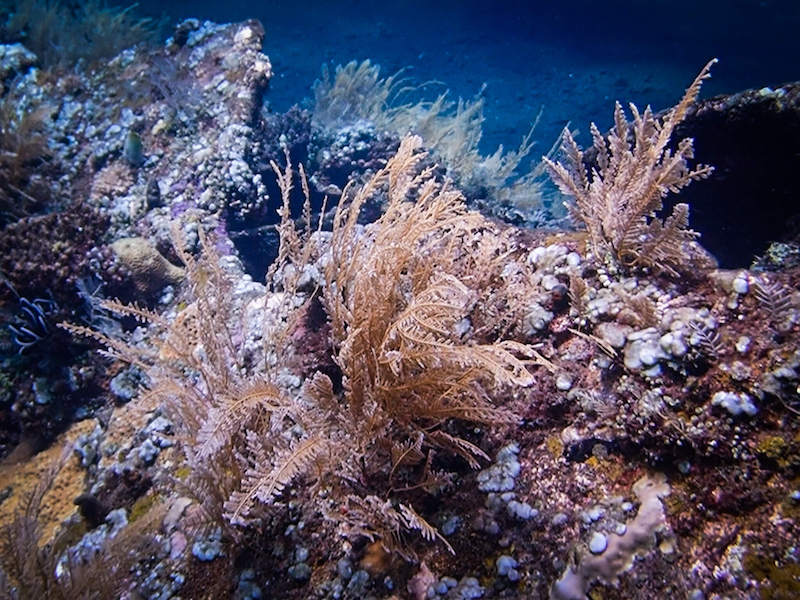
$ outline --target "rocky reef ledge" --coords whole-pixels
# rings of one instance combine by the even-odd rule
[[[13,598],[548,598],[560,600],[653,598],[792,598],[800,596],[800,291],[797,240],[779,240],[752,268],[716,269],[709,258],[690,271],[678,263],[668,272],[605,260],[583,230],[519,228],[470,210],[423,139],[351,124],[332,140],[314,132],[306,110],[271,115],[261,107],[272,72],[260,23],[216,24],[185,20],[162,47],[135,46],[100,66],[44,71],[23,47],[4,46],[0,56],[5,121],[14,133],[14,190],[25,192],[24,211],[6,212],[0,236],[4,332],[0,378],[0,593]],[[693,111],[688,127],[701,128],[703,116],[723,101]],[[317,144],[308,177],[298,168]],[[350,188],[332,182],[346,172]]]

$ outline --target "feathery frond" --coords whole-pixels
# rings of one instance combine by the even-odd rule
[[[667,112],[663,119],[656,119],[649,106],[641,113],[635,105],[629,104],[633,120],[629,122],[622,107],[617,101],[614,112],[614,126],[606,139],[592,123],[591,132],[598,167],[587,174],[583,153],[568,130],[564,130],[562,149],[567,163],[555,162],[547,157],[543,159],[553,180],[564,194],[574,199],[566,205],[572,218],[586,227],[592,249],[599,261],[610,258],[621,266],[629,268],[645,267],[675,275],[700,254],[691,247],[698,234],[688,228],[688,205],[677,204],[671,215],[662,221],[656,214],[663,208],[663,199],[670,193],[676,193],[693,181],[706,178],[713,172],[713,166],[699,165],[690,170],[687,163],[693,157],[693,141],[688,138],[679,141],[673,150],[669,146],[673,131],[684,119],[690,106],[696,99],[703,81],[709,77],[711,67],[718,61],[714,58],[700,72],[677,105]]]
[[[204,459],[214,454],[227,444],[232,432],[243,431],[253,426],[252,419],[260,413],[270,413],[280,415],[289,412],[289,403],[276,385],[265,382],[255,382],[240,390],[233,390],[213,399],[214,405],[209,408],[206,416],[201,423],[197,436],[195,451],[198,459]]]
[[[159,332],[145,357],[134,347],[101,338],[121,358],[150,366],[152,384],[147,401],[160,400],[162,411],[175,423],[189,473],[172,484],[199,503],[198,530],[211,524],[222,528],[227,539],[238,539],[257,523],[267,524],[289,488],[301,508],[314,501],[312,490],[325,489],[326,497],[353,507],[347,517],[351,532],[367,535],[406,556],[413,556],[408,534],[417,529],[424,540],[446,542],[415,508],[418,494],[436,493],[451,482],[450,474],[435,470],[432,463],[438,451],[462,458],[472,469],[488,458],[479,445],[459,436],[459,423],[511,423],[518,417],[495,400],[504,389],[532,384],[531,366],[548,365],[531,347],[518,342],[474,335],[468,322],[493,275],[475,270],[498,271],[514,245],[477,214],[467,210],[459,192],[434,180],[433,169],[424,167],[419,137],[404,138],[396,155],[360,189],[347,188],[334,216],[332,233],[328,239],[312,230],[305,177],[299,173],[306,197],[305,227],[297,229],[288,210],[293,168],[274,166],[282,196],[279,260],[270,272],[263,304],[281,308],[263,320],[264,361],[253,364],[244,359],[251,332],[237,319],[232,282],[200,228],[201,256],[190,256],[176,228],[173,242],[187,272],[187,302],[171,320],[135,307],[116,306],[117,311],[136,316]],[[299,289],[300,276],[318,259],[324,266],[321,300],[330,322],[333,359],[342,372],[341,389],[320,372],[307,379],[299,391],[281,385],[304,306],[319,290]],[[385,214],[366,229],[357,223],[362,205],[380,194],[387,197]],[[78,333],[98,335],[72,327]]]
[[[391,418],[401,423],[417,422],[442,423],[449,418],[492,422],[508,420],[513,417],[491,405],[485,390],[504,385],[529,385],[533,379],[516,353],[528,347],[473,343],[459,339],[458,323],[467,316],[476,294],[449,271],[453,269],[451,249],[460,244],[463,235],[483,221],[477,214],[467,212],[460,194],[436,183],[428,170],[421,169],[420,139],[408,136],[384,169],[350,198],[350,205],[340,205],[335,218],[330,261],[326,273],[325,304],[331,318],[333,335],[338,347],[337,361],[345,376],[346,400],[356,419],[361,408],[371,399]],[[364,201],[383,188],[390,199],[385,213],[366,235],[357,230],[356,219]]]
[[[272,459],[264,453],[262,443],[252,435],[248,437],[248,445],[256,461],[253,467],[247,470],[243,484],[244,492],[234,492],[226,506],[226,516],[233,524],[244,524],[243,520],[256,498],[263,504],[270,504],[295,477],[310,470],[310,465],[327,449],[328,441],[317,435],[307,438],[293,445],[285,453],[278,453]],[[274,467],[268,467],[274,460]]]

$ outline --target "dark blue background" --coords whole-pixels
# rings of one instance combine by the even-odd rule
[[[610,126],[614,99],[660,109],[673,105],[708,58],[720,57],[712,80],[705,84],[703,96],[800,80],[800,1],[736,0],[707,2],[618,0],[602,2],[438,1],[411,0],[391,2],[238,1],[212,2],[181,0],[167,3],[147,0],[140,2],[140,10],[154,15],[165,11],[175,20],[191,16],[222,22],[258,17],[267,29],[265,51],[272,60],[275,75],[266,99],[275,110],[284,110],[308,95],[323,62],[340,63],[368,58],[381,65],[387,75],[407,66],[407,74],[418,82],[438,80],[456,96],[471,97],[487,83],[483,150],[491,151],[500,143],[515,147],[541,106],[545,108],[542,122],[534,138],[547,147],[568,120],[585,135],[591,119],[603,128]]]

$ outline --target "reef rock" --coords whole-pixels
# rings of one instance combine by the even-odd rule
[[[123,238],[114,242],[111,246],[116,255],[124,266],[130,271],[132,282],[139,298],[151,298],[167,285],[179,283],[183,277],[183,270],[170,263],[144,238],[138,237],[134,238]]]

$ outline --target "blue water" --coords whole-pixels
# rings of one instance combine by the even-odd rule
[[[148,0],[140,2],[140,11],[151,14],[166,12],[176,21],[190,16],[222,22],[258,18],[267,30],[264,50],[273,63],[274,75],[266,100],[272,109],[280,112],[307,97],[323,63],[339,64],[369,58],[389,75],[404,67],[415,82],[442,81],[430,94],[449,88],[454,97],[473,98],[485,82],[485,121],[482,149],[488,153],[499,144],[515,147],[541,107],[544,115],[535,136],[544,150],[568,121],[585,135],[592,120],[603,129],[610,125],[614,99],[662,109],[673,105],[708,58],[721,58],[702,96],[733,92],[752,87],[773,86],[800,79],[800,1],[731,0],[710,2],[678,0],[635,0],[548,2],[496,1],[425,1],[371,2],[364,0],[336,2],[235,1],[217,2],[180,0],[167,3]]]

